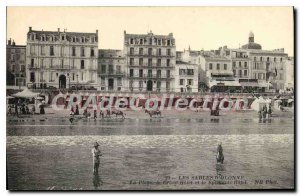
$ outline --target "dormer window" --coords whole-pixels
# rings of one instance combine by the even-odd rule
[[[85,38],[83,37],[82,36],[81,42],[84,43],[85,42]]]
[[[65,39],[65,35],[62,35],[62,38],[61,38],[63,42]]]

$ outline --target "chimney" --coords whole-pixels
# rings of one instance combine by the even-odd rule
[[[29,32],[31,32],[32,31],[32,27],[30,26],[29,28]]]
[[[126,34],[126,30],[124,30],[124,34]]]
[[[60,32],[60,28],[58,28],[58,32]]]
[[[96,34],[98,34],[98,29],[96,29]]]
[[[13,39],[12,46],[15,46],[15,43]]]
[[[8,45],[11,46],[11,37],[8,41]]]

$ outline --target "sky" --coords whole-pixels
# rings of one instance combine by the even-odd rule
[[[222,46],[226,45],[230,48],[237,48],[248,42],[248,35],[251,30],[255,36],[255,42],[261,44],[263,49],[271,50],[283,47],[290,57],[294,55],[294,42],[293,7],[7,7],[7,39],[12,38],[19,45],[26,44],[26,35],[30,25],[33,30],[57,31],[57,28],[66,29],[70,32],[94,32],[98,29],[99,42],[98,47],[101,49],[123,49],[124,29],[127,33],[140,34],[145,34],[151,30],[155,34],[160,34],[165,35],[172,32],[176,40],[176,50],[179,51],[186,49],[190,46],[192,50],[206,50],[217,49]]]

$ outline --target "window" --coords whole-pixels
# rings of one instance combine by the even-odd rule
[[[170,46],[170,42],[171,44],[170,40],[167,40],[167,45]]]
[[[161,66],[161,59],[157,59],[157,66]]]
[[[95,56],[94,52],[94,48],[91,48],[91,57],[94,57]]]
[[[267,57],[267,62],[269,62],[269,57]]]
[[[81,51],[80,49],[81,53],[81,57],[84,57],[85,56],[85,52],[84,47],[81,47]]]
[[[260,61],[263,61],[263,57],[260,57]]]
[[[168,80],[166,83],[166,89],[169,90],[170,88],[170,82]]]
[[[179,75],[185,75],[185,69],[179,69]]]
[[[143,58],[139,58],[139,66],[143,66]]]
[[[179,83],[180,85],[184,85],[184,81],[186,81],[184,79],[180,79]]]
[[[139,77],[142,78],[143,76],[143,69],[140,69],[139,72]]]
[[[143,55],[143,48],[139,48],[139,55]]]
[[[280,58],[280,62],[282,62],[282,58]]]
[[[213,64],[211,63],[209,63],[209,70],[212,70],[213,68]]]
[[[224,64],[224,70],[227,70],[227,64]]]
[[[32,72],[30,74],[30,82],[35,82],[35,74],[36,73]]]
[[[140,39],[140,43],[142,46],[143,43],[143,39]]]
[[[149,45],[152,45],[152,38],[149,38]]]
[[[43,68],[44,64],[44,59],[41,59],[41,62],[40,67]]]
[[[254,57],[254,61],[256,61],[256,57]]]
[[[161,70],[157,70],[157,78],[161,78]]]
[[[108,66],[109,69],[108,68],[109,73],[109,74],[113,74],[114,70],[114,66],[113,65],[109,65],[109,68]]]
[[[134,58],[130,58],[130,65],[133,66],[134,64]]]
[[[41,54],[42,56],[45,55],[45,46],[41,46]]]
[[[34,59],[31,59],[31,67],[34,67]]]
[[[64,47],[62,45],[61,50],[61,56],[64,56]]]
[[[81,69],[84,69],[84,60],[81,60]]]
[[[283,74],[281,72],[279,75],[279,79],[282,80],[283,78]]]
[[[130,44],[133,44],[134,40],[133,42],[133,38],[130,39]]]
[[[241,62],[239,62],[239,67],[241,67]]]
[[[148,66],[152,66],[152,59],[150,59],[152,58],[148,59]]]
[[[170,59],[167,59],[167,66],[170,66]]]
[[[247,76],[247,70],[244,70],[244,76]]]
[[[106,73],[106,65],[101,65],[101,71],[102,73]]]
[[[247,68],[247,62],[244,62],[244,68]]]
[[[148,70],[148,77],[152,77],[152,70]]]
[[[81,79],[83,82],[84,78],[84,72],[81,72]]]
[[[274,62],[276,62],[276,57],[274,57]]]
[[[217,64],[217,70],[220,70],[220,64]]]
[[[72,56],[76,56],[76,49],[73,45],[72,50]]]
[[[236,70],[233,70],[233,75],[236,76]]]
[[[50,67],[53,67],[53,59],[50,59]]]
[[[160,89],[161,87],[161,81],[157,81],[157,88]]]
[[[116,68],[117,73],[120,74],[121,72],[121,66],[119,65],[117,65]]]
[[[130,55],[134,55],[134,48],[130,48]]]
[[[151,57],[152,53],[152,48],[148,48],[148,55],[150,55]]]
[[[243,76],[242,75],[242,70],[239,70],[239,77]]]
[[[194,75],[194,70],[192,69],[187,69],[187,75]]]
[[[193,79],[188,79],[187,82],[188,80],[188,85],[193,85]]]
[[[171,49],[167,49],[167,55],[170,56],[171,54]]]
[[[132,69],[130,69],[130,77],[133,77],[134,75],[134,70]]]
[[[50,46],[50,56],[54,56],[54,47],[52,46]]]
[[[161,48],[159,48],[158,51],[158,55],[161,56]]]
[[[139,88],[143,88],[143,81],[139,81]]]
[[[170,78],[170,70],[167,70],[166,74],[167,78]]]
[[[83,37],[82,36],[81,42],[84,43],[85,42],[85,38]]]
[[[161,45],[161,40],[159,39],[158,41],[158,45]]]

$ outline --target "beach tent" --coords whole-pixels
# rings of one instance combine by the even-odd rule
[[[22,91],[12,95],[13,97],[24,98],[30,99],[31,98],[37,97],[40,93],[35,93],[31,91],[27,88],[26,88]]]
[[[269,99],[264,99],[261,95],[260,97],[255,99],[251,105],[251,109],[255,110],[256,111],[262,110],[263,106],[266,105],[267,107],[271,104],[271,100]]]

